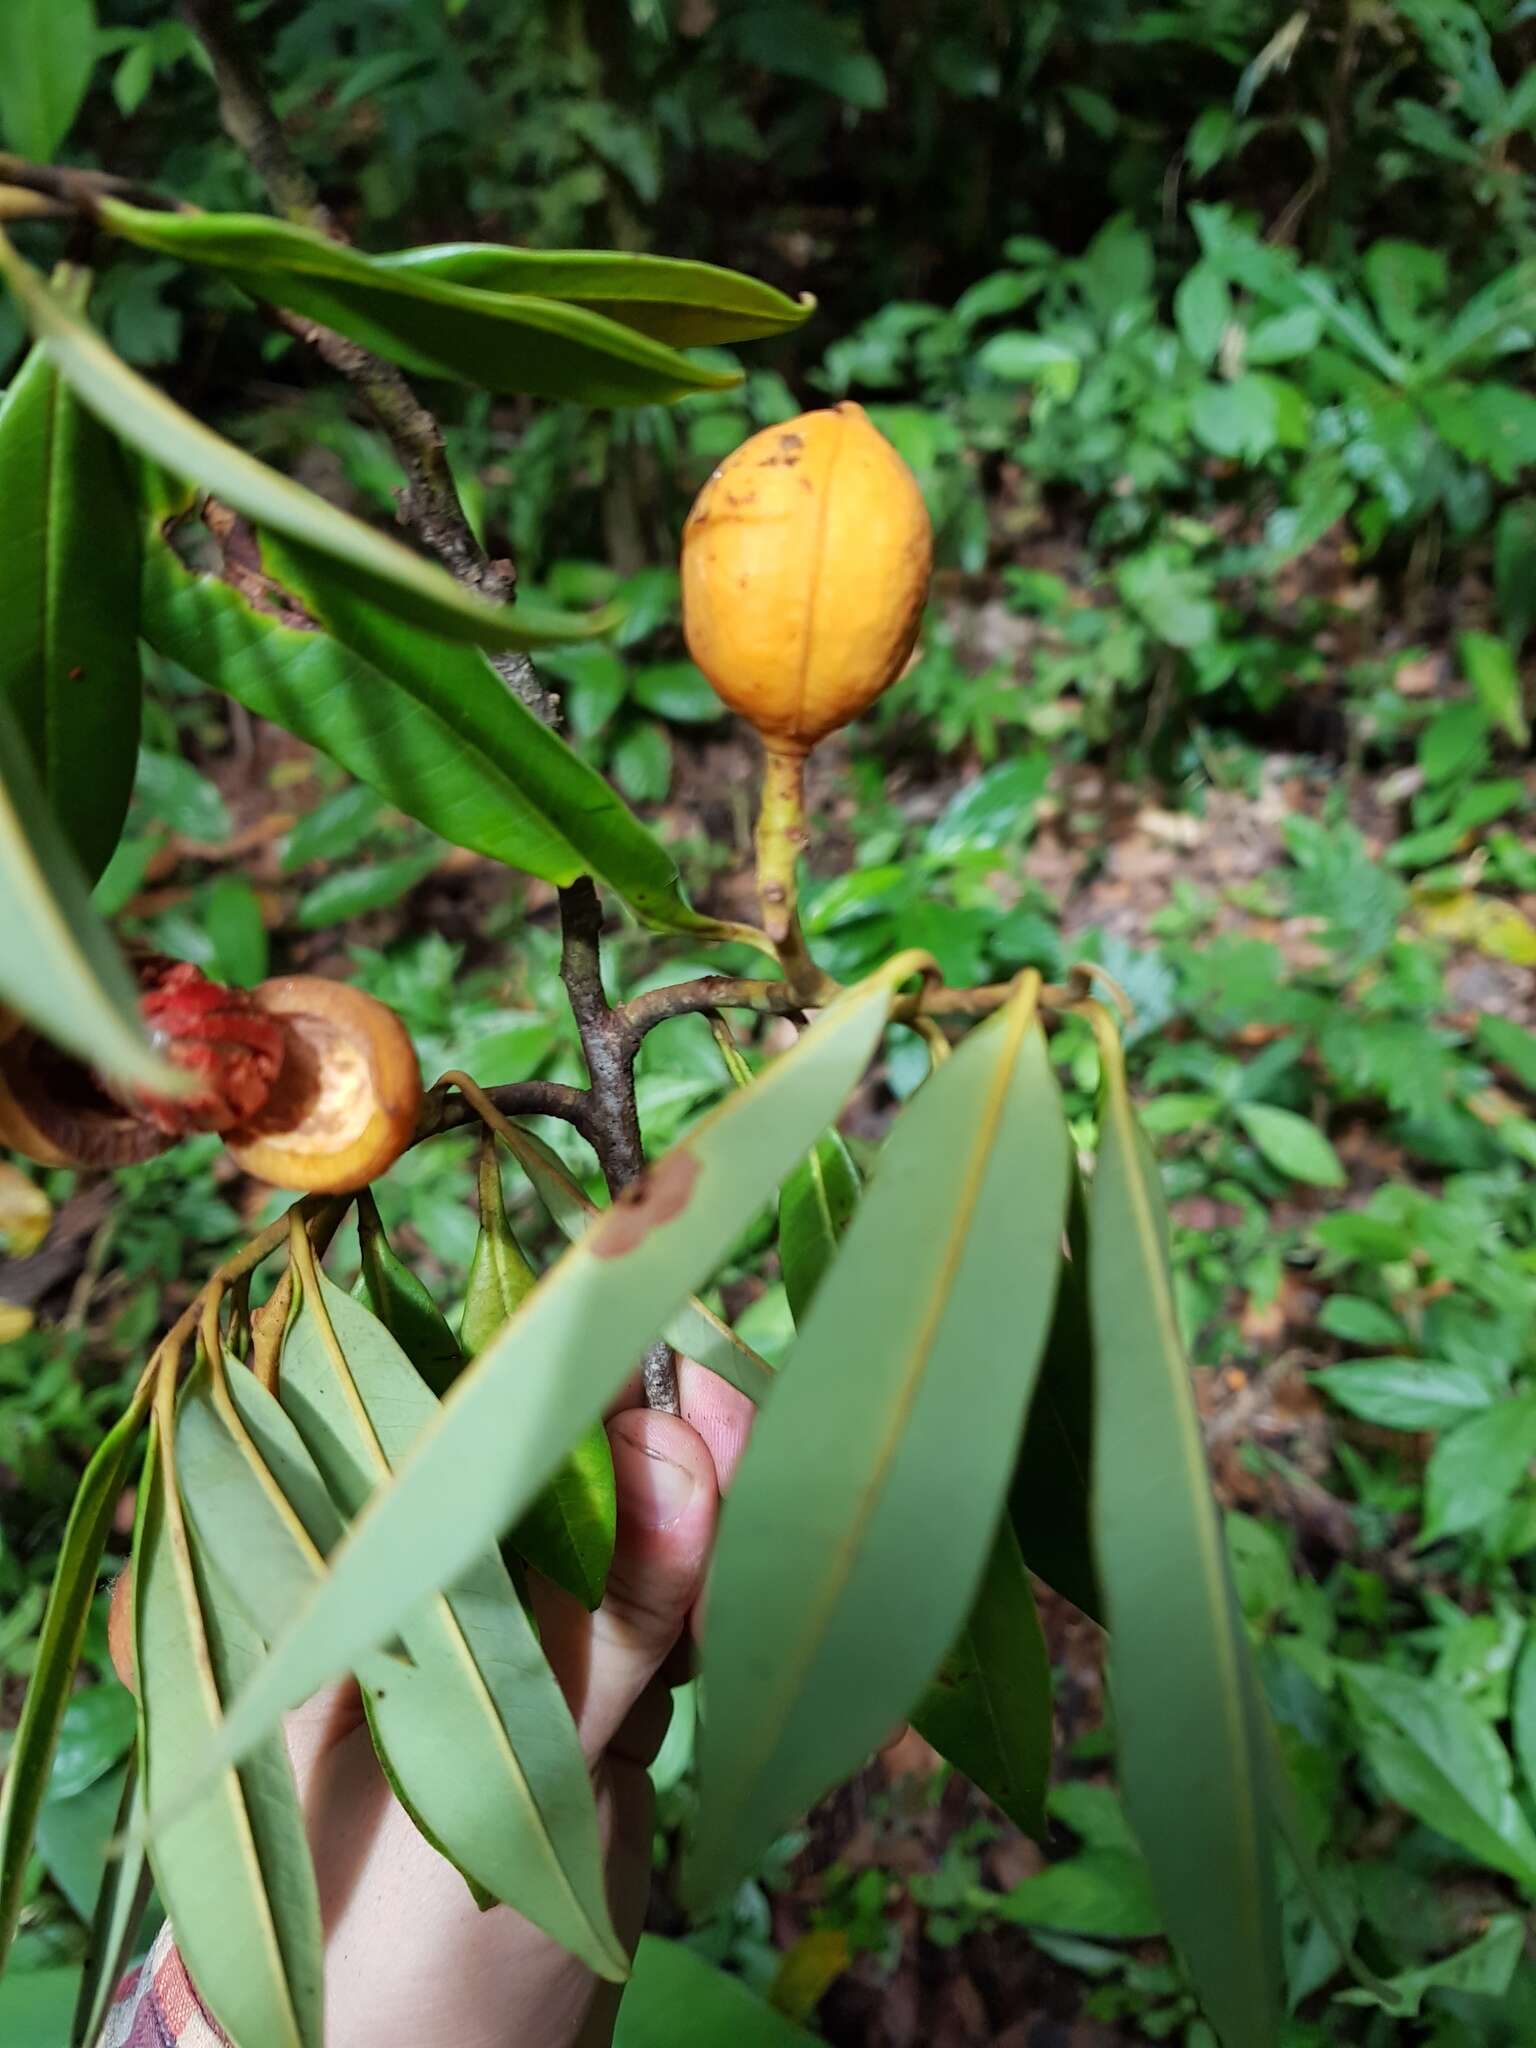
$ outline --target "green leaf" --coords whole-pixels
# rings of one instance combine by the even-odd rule
[[[433,1393],[442,1398],[462,1370],[465,1356],[445,1317],[420,1279],[391,1249],[371,1191],[358,1197],[357,1215],[361,1265],[354,1293],[383,1324]]]
[[[1080,379],[1083,364],[1077,351],[1066,343],[1046,336],[1020,331],[1010,331],[993,336],[981,348],[976,356],[977,367],[1006,383],[1040,383],[1051,397],[1064,401],[1072,397]]]
[[[782,1275],[796,1325],[802,1322],[816,1290],[836,1256],[839,1243],[858,1204],[861,1186],[857,1169],[840,1134],[835,1129],[824,1134],[782,1186],[780,1193],[778,1247]]]
[[[724,1513],[712,1573],[705,1675],[710,1711],[700,1739],[700,1814],[684,1889],[700,1903],[746,1872],[777,1831],[857,1763],[910,1708],[952,1644],[984,1571],[1047,1329],[1069,1177],[1065,1123],[1027,987],[943,1063],[905,1109],[797,1342],[790,1366],[759,1417]],[[901,1614],[901,1627],[873,1626],[871,1616]]]
[[[1460,662],[1471,683],[1486,721],[1505,732],[1514,745],[1523,748],[1529,744],[1530,729],[1523,705],[1521,680],[1510,646],[1498,636],[1478,630],[1461,633],[1458,644]]]
[[[294,910],[294,922],[300,930],[319,930],[386,908],[402,900],[442,862],[442,848],[430,846],[405,855],[333,872],[303,894]]]
[[[1103,1602],[1094,1563],[1091,1524],[1091,1487],[1094,1367],[1086,1283],[1089,1250],[1083,1225],[1081,1184],[1074,1175],[1069,1208],[1070,1256],[1061,1262],[1051,1325],[1009,1497],[1009,1512],[1028,1568],[1094,1620],[1103,1621]]]
[[[1391,1799],[1477,1860],[1512,1877],[1527,1893],[1536,1894],[1536,1837],[1514,1794],[1510,1755],[1493,1729],[1468,1701],[1445,1684],[1379,1665],[1342,1661],[1337,1664],[1359,1727],[1364,1758]]]
[[[1030,1587],[1028,1572],[1009,1518],[1004,1515],[966,1625],[911,1717],[918,1733],[992,1799],[1017,1826],[1038,1839],[1046,1832],[1045,1797],[1052,1755],[1052,1693],[1050,1660]]]
[[[81,1979],[78,1965],[53,1965],[31,1970],[12,1970],[0,1983],[0,2028],[8,2048],[54,2048],[64,2038]]]
[[[659,717],[673,723],[700,724],[716,722],[725,716],[727,708],[699,669],[692,662],[681,661],[654,664],[638,669],[630,692],[636,702]]]
[[[269,964],[269,945],[260,896],[243,874],[218,876],[202,899],[202,922],[214,950],[213,978],[238,986],[250,988],[266,978]]]
[[[1322,315],[1315,307],[1303,305],[1256,322],[1246,336],[1244,353],[1247,361],[1260,366],[1294,360],[1311,354],[1322,336]]]
[[[1016,1924],[1103,1938],[1146,1939],[1162,1933],[1164,1925],[1142,1856],[1126,1849],[1090,1848],[1019,1883],[994,1903],[998,1917]],[[1233,2036],[1233,2042],[1247,2048],[1249,2037]]]
[[[132,1695],[113,1678],[74,1693],[60,1727],[49,1783],[49,1802],[70,1800],[98,1781],[124,1758],[133,1743],[137,1712]]]
[[[291,1627],[201,1760],[205,1772],[246,1750],[283,1712],[393,1633],[426,1594],[450,1583],[529,1504],[571,1444],[603,1413],[657,1329],[711,1272],[793,1162],[837,1114],[883,1029],[892,988],[912,963],[899,957],[883,973],[839,999],[755,1086],[720,1105],[650,1169],[639,1201],[605,1214],[545,1276],[497,1341],[459,1378],[437,1420],[332,1556],[329,1576]]]
[[[5,545],[0,551],[0,699],[8,703],[33,757],[43,793],[90,881],[107,866],[126,815],[138,742],[142,689],[136,629],[139,574],[139,528],[133,496],[117,443],[79,403],[41,348],[33,348],[0,401],[0,500],[7,508]]]
[[[732,2048],[810,2048],[815,2038],[751,1992],[738,1976],[717,1968],[683,1943],[646,1933],[637,1949],[632,1979],[621,2000],[613,2040],[614,2048],[683,2048],[730,2043]]]
[[[130,1768],[121,1761],[85,1788],[67,1798],[50,1797],[38,1818],[36,1850],[51,1878],[81,1920],[89,1921],[104,1871]],[[129,1743],[133,1738],[136,1711],[130,1699]]]
[[[1238,1103],[1233,1112],[1264,1159],[1278,1171],[1305,1184],[1341,1189],[1348,1183],[1345,1171],[1330,1141],[1313,1123],[1292,1111],[1264,1103]]]
[[[1202,262],[1195,265],[1181,280],[1174,293],[1173,304],[1175,322],[1187,348],[1202,367],[1209,366],[1215,359],[1224,334],[1234,316],[1232,297],[1226,282],[1212,264]]]
[[[93,908],[86,880],[45,803],[29,753],[4,703],[0,701],[0,997],[44,1035],[113,1079],[172,1096],[182,1091],[185,1077],[154,1054],[140,1021],[136,988],[107,928]]]
[[[394,1672],[387,1686],[375,1684],[372,1712],[387,1762],[413,1813],[420,1813],[443,1852],[482,1889],[520,1911],[605,1978],[622,1980],[629,1966],[608,1914],[596,1810],[572,1716],[501,1558],[487,1545],[455,1577],[450,1591],[412,1611],[400,1631],[415,1673]],[[347,1517],[358,1516],[437,1418],[438,1403],[381,1324],[321,1275],[319,1303],[307,1292],[282,1350],[279,1396],[330,1491]]]
[[[1487,1524],[1511,1496],[1536,1454],[1536,1390],[1496,1402],[1482,1413],[1461,1421],[1444,1435],[1434,1449],[1425,1472],[1425,1506],[1419,1546]]]
[[[1504,505],[1497,519],[1494,535],[1494,580],[1500,620],[1507,638],[1517,650],[1522,647],[1536,621],[1536,498],[1524,497]]]
[[[216,785],[181,755],[145,746],[139,753],[133,783],[135,796],[156,821],[184,839],[218,846],[230,837],[232,825],[227,805]]]
[[[68,132],[88,87],[96,56],[97,28],[95,0],[9,0],[0,11],[0,129],[10,150],[36,161],[49,161]]]
[[[109,199],[99,205],[103,224],[136,245],[217,270],[252,295],[306,314],[384,356],[426,375],[457,379],[479,388],[605,406],[665,403],[694,392],[727,388],[742,381],[740,372],[707,368],[631,326],[562,299],[468,287],[409,259],[387,264],[308,228],[261,215],[152,212]]]
[[[129,1455],[144,1420],[147,1394],[136,1399],[99,1445],[85,1470],[71,1508],[35,1650],[33,1673],[22,1707],[0,1791],[0,1972],[4,1966],[15,1932],[36,1820],[46,1793],[59,1732],[72,1695],[72,1685],[97,1584],[97,1572],[121,1495]]]
[[[1206,575],[1180,562],[1169,548],[1154,546],[1122,560],[1115,577],[1123,599],[1158,637],[1174,647],[1187,649],[1200,646],[1216,638],[1220,613],[1210,595],[1211,583]]]
[[[375,268],[396,277],[429,279],[490,292],[551,298],[578,305],[676,347],[737,342],[780,333],[801,325],[815,309],[815,300],[806,293],[795,299],[743,274],[694,260],[606,251],[531,250],[494,244],[458,243],[402,251],[372,258]]]
[[[260,462],[212,432],[124,364],[87,323],[25,264],[0,231],[0,275],[21,303],[26,320],[80,400],[114,434],[145,457],[213,494],[271,534],[282,535],[293,548],[323,559],[358,592],[445,640],[496,648],[534,647],[547,638],[578,638],[593,631],[593,621],[489,604],[457,585],[446,572]]]
[[[1389,1995],[1388,2009],[1401,2018],[1418,2016],[1424,1996],[1431,1991],[1446,1991],[1493,2000],[1505,1998],[1524,1949],[1525,1923],[1521,1914],[1495,1914],[1482,1934],[1468,1946],[1436,1962],[1405,1971],[1386,1980],[1383,1988]],[[1341,2002],[1379,2006],[1385,2002],[1379,1994],[1361,1986],[1337,1994]]]
[[[1189,419],[1192,432],[1202,445],[1222,457],[1257,463],[1275,447],[1279,434],[1278,403],[1268,381],[1258,375],[1244,375],[1235,381],[1207,383],[1197,391],[1190,405]]]
[[[1536,1627],[1528,1626],[1523,1646],[1516,1664],[1512,1688],[1510,1712],[1513,1749],[1522,1777],[1527,1798],[1536,1793]]]
[[[70,2034],[70,2048],[96,2048],[116,1986],[132,1956],[152,1888],[143,1838],[144,1809],[141,1777],[136,1762],[129,1763],[120,1805],[110,1832],[113,1848],[106,1858],[93,1908],[88,1913],[89,1941]]]
[[[205,2005],[232,2039],[273,2048],[323,2048],[322,1932],[315,1880],[288,1757],[280,1734],[272,1732],[253,1748],[239,1769],[223,1768],[177,1816],[151,1831],[148,1856],[185,1962]],[[189,1790],[187,1775],[220,1725],[222,1712],[260,1651],[258,1638],[190,1541],[176,1489],[174,1464],[157,1422],[135,1550],[134,1607],[141,1692],[146,1800],[163,1809]]]
[[[1502,1064],[1527,1092],[1536,1095],[1536,1034],[1513,1020],[1487,1012],[1477,1019],[1477,1037],[1489,1055]]]
[[[163,543],[153,542],[145,563],[144,633],[157,650],[323,752],[443,838],[562,885],[589,871],[617,890],[644,920],[665,929],[713,930],[682,898],[672,859],[601,777],[519,703],[480,656],[416,632],[332,587],[326,594],[329,631],[305,630],[255,608],[244,595],[213,576],[194,573]]]
[[[1385,1357],[1321,1368],[1311,1378],[1350,1413],[1376,1425],[1403,1430],[1442,1430],[1488,1408],[1496,1393],[1487,1374],[1470,1365],[1402,1357]]]
[[[1099,1036],[1102,1073],[1099,1158],[1089,1195],[1089,1297],[1095,1360],[1094,1510],[1098,1569],[1106,1606],[1122,1787],[1170,1935],[1186,1956],[1205,2009],[1225,2040],[1251,2048],[1277,2042],[1281,1996],[1279,1925],[1265,1773],[1263,1710],[1231,1586],[1222,1531],[1211,1493],[1168,1272],[1161,1189],[1131,1105],[1119,1044],[1107,1028]]]
[[[614,1551],[616,1527],[615,1477],[607,1431],[599,1419],[578,1440],[511,1532],[512,1547],[528,1563],[592,1611],[601,1604]],[[474,1356],[494,1341],[538,1281],[507,1220],[495,1138],[483,1132],[479,1168],[480,1229],[468,1277],[461,1337],[467,1355]]]

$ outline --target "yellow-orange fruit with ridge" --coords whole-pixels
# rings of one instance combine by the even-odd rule
[[[243,1170],[282,1189],[336,1194],[356,1190],[384,1173],[411,1141],[422,1104],[420,1073],[413,1045],[399,1018],[384,1003],[349,985],[313,976],[289,976],[263,982],[251,993],[256,1003],[283,1024],[285,1051],[282,1069],[259,1115],[244,1127],[225,1134],[226,1147]]]
[[[690,654],[724,701],[757,728],[773,752],[801,755],[863,710],[900,672],[916,639],[931,569],[932,529],[918,486],[908,466],[855,402],[846,401],[759,432],[730,455],[705,483],[684,525],[681,561],[684,627]]]

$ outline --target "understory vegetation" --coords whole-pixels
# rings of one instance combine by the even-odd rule
[[[938,571],[915,659],[871,715],[817,754],[801,911],[818,962],[845,981],[914,946],[958,985],[1092,963],[1125,992],[1127,1057],[1171,1206],[1177,1291],[1240,1601],[1337,1923],[1407,2010],[1384,2011],[1299,1887],[1286,1896],[1287,2048],[1497,2048],[1536,2039],[1536,1580],[1536,848],[1530,718],[1536,710],[1536,6],[1508,0],[1171,0],[1171,5],[659,0],[556,8],[478,0],[276,0],[251,7],[290,137],[352,239],[372,251],[432,237],[635,247],[732,263],[819,303],[805,327],[746,351],[744,385],[618,415],[433,389],[472,522],[530,598],[623,606],[615,635],[539,655],[570,738],[667,839],[693,901],[719,918],[749,916],[752,753],[682,648],[675,558],[680,519],[711,466],[752,429],[851,396],[913,466],[935,522]],[[1032,1846],[910,1733],[796,1832],[692,1943],[828,2041],[1029,2044],[1037,2015],[1082,2027],[1073,2040],[1214,2047],[1169,1949],[1112,1778],[1098,1630],[1048,1595],[1059,1751],[1049,1844]],[[554,891],[438,840],[308,750],[154,657],[128,833],[95,893],[120,934],[244,986],[289,969],[353,979],[404,1017],[427,1071],[579,1082],[581,1050],[559,991]],[[0,1728],[15,1717],[71,1492],[158,1331],[232,1245],[281,1208],[203,1138],[108,1177],[38,1169],[0,1181]],[[105,244],[91,310],[117,349],[234,439],[371,519],[390,516],[401,479],[388,449],[276,324],[219,323],[235,286]],[[41,1827],[26,1921],[0,1997],[0,2039],[48,2048],[117,1806],[135,1713],[107,1665],[105,1577]],[[189,30],[150,0],[100,0],[87,95],[67,151],[213,208],[258,205]],[[468,1136],[409,1153],[376,1191],[385,1224],[452,1304],[476,1243]],[[688,1016],[645,1041],[637,1102],[654,1151],[731,1088],[708,1025]],[[793,1329],[766,1220],[738,1244],[712,1302],[771,1361]],[[846,1127],[857,1159],[928,1070],[921,1041],[895,1030]],[[660,1761],[658,1928],[692,1779],[688,1690]],[[719,966],[634,927],[609,942],[615,996]],[[1051,1039],[1078,1148],[1091,1155],[1099,1061],[1091,1031],[1069,1019]],[[50,154],[45,112],[7,100],[0,21],[0,138],[18,156]],[[21,355],[20,320],[0,302],[0,378]],[[517,1186],[524,1242],[547,1257],[542,1210]],[[564,1124],[547,1137],[595,1185],[594,1160]]]

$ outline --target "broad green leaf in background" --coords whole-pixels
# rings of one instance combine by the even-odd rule
[[[315,1881],[287,1752],[276,1731],[254,1746],[239,1769],[223,1768],[179,1815],[149,1837],[149,1858],[184,1959],[206,2006],[240,2048],[323,2048],[322,1932]],[[161,1409],[157,1409],[152,1463],[135,1546],[134,1608],[143,1720],[146,1801],[175,1803],[218,1725],[227,1698],[257,1646],[253,1633],[196,1562],[182,1513]]]
[[[443,1396],[463,1368],[464,1354],[448,1323],[424,1284],[391,1249],[371,1191],[358,1197],[357,1214],[361,1266],[354,1292],[384,1325],[434,1394]]]
[[[1529,1628],[1516,1665],[1511,1694],[1510,1714],[1513,1749],[1528,1798],[1536,1794],[1536,1628]]]
[[[1340,1661],[1338,1667],[1360,1731],[1364,1756],[1389,1798],[1482,1863],[1508,1874],[1530,1895],[1536,1896],[1536,1836],[1514,1793],[1511,1759],[1498,1735],[1469,1701],[1440,1681],[1373,1664]]]
[[[80,1969],[74,1965],[51,1965],[31,1970],[11,1970],[0,1982],[0,2036],[9,2048],[55,2048],[65,2038],[80,1983]]]
[[[1525,1920],[1517,1913],[1496,1914],[1473,1943],[1436,1962],[1405,1971],[1386,1980],[1383,1989],[1391,1995],[1388,2009],[1402,2019],[1419,2015],[1424,1996],[1431,1991],[1448,1991],[1494,2000],[1504,1998],[1523,1953],[1526,1934]],[[1337,1994],[1341,2002],[1376,2006],[1384,2002],[1378,1993],[1364,1987],[1352,1987]]]
[[[485,291],[552,298],[584,307],[675,347],[736,342],[780,333],[801,325],[815,309],[815,299],[803,294],[796,300],[744,274],[694,260],[627,252],[539,250],[484,243],[457,243],[408,250],[373,258],[375,268],[395,276],[428,278]]]
[[[1488,1408],[1497,1392],[1488,1375],[1475,1367],[1441,1360],[1386,1357],[1330,1366],[1314,1372],[1311,1379],[1352,1415],[1385,1427],[1406,1430],[1442,1430]]]
[[[1481,1413],[1456,1423],[1438,1442],[1426,1467],[1424,1519],[1419,1539],[1421,1546],[1486,1524],[1505,1504],[1536,1456],[1536,1389],[1495,1402]]]
[[[1345,1170],[1329,1140],[1313,1123],[1292,1111],[1265,1103],[1238,1103],[1234,1108],[1238,1120],[1266,1161],[1288,1177],[1308,1184],[1329,1188],[1343,1188],[1347,1182]]]
[[[86,1788],[67,1798],[50,1797],[37,1820],[36,1851],[49,1875],[82,1921],[90,1920],[129,1774],[129,1765],[121,1761]]]
[[[4,547],[0,547],[0,699],[8,703],[35,762],[45,797],[90,882],[106,868],[126,815],[138,743],[142,691],[137,632],[140,539],[135,502],[119,446],[73,394],[41,347],[34,347],[0,401],[0,503],[6,507]]]
[[[414,1672],[395,1674],[374,1709],[384,1752],[411,1810],[422,1815],[445,1854],[485,1891],[515,1907],[607,1979],[623,1979],[629,1967],[608,1915],[595,1804],[572,1716],[501,1558],[489,1545],[456,1576],[450,1591],[412,1611],[401,1632]],[[309,1288],[282,1351],[278,1393],[342,1513],[354,1517],[436,1419],[438,1403],[385,1329],[368,1311],[321,1276],[318,1302]],[[443,1813],[452,1786],[459,1788],[456,1812]]]
[[[214,846],[223,844],[231,835],[232,823],[226,801],[216,785],[181,754],[147,746],[139,751],[133,779],[134,794],[141,805],[162,825],[182,839]]]
[[[147,1394],[133,1404],[102,1440],[86,1469],[72,1505],[34,1655],[34,1666],[0,1788],[0,1973],[13,1940],[37,1816],[46,1795],[56,1743],[70,1699],[86,1625],[97,1584],[97,1572],[121,1494],[130,1451],[143,1424]]]
[[[419,373],[462,380],[478,388],[602,406],[664,403],[694,392],[726,388],[742,381],[739,372],[707,368],[640,330],[584,306],[557,298],[471,287],[419,262],[385,264],[311,229],[261,215],[145,211],[111,199],[101,202],[100,215],[106,227],[144,248],[216,269],[252,295],[300,311]]]
[[[1494,579],[1501,623],[1508,640],[1518,652],[1536,622],[1536,498],[1522,497],[1503,506],[1495,526],[1494,553]]]
[[[131,1693],[114,1679],[78,1691],[70,1701],[62,1722],[50,1776],[49,1801],[67,1802],[103,1778],[126,1755],[134,1739],[136,1711]]]
[[[1461,665],[1472,685],[1481,709],[1490,724],[1503,731],[1516,746],[1524,749],[1530,742],[1530,729],[1523,705],[1521,678],[1509,643],[1495,635],[1480,631],[1462,632],[1458,644]]]
[[[294,909],[293,922],[299,930],[321,930],[399,903],[440,864],[443,850],[440,846],[429,846],[395,858],[337,870],[306,891]]]
[[[1513,1020],[1489,1013],[1479,1017],[1477,1025],[1477,1035],[1488,1054],[1505,1066],[1527,1092],[1536,1096],[1536,1034]]]
[[[104,1865],[94,1904],[86,1914],[89,1939],[69,2040],[71,2048],[95,2048],[117,1983],[134,1954],[153,1885],[142,1838],[143,1798],[141,1778],[135,1762],[128,1770],[118,1813],[111,1828],[112,1846]]]
[[[606,1430],[600,1418],[578,1440],[512,1530],[510,1540],[518,1555],[592,1611],[601,1603],[613,1557],[616,1528],[615,1474]],[[538,1282],[507,1219],[495,1137],[488,1130],[483,1133],[479,1161],[479,1232],[469,1273],[460,1336],[466,1354],[473,1357],[493,1342]]]
[[[1061,1262],[1051,1325],[1009,1497],[1009,1512],[1028,1568],[1094,1620],[1103,1621],[1103,1605],[1094,1565],[1091,1520],[1094,1367],[1086,1282],[1088,1255],[1081,1182],[1074,1173],[1069,1206],[1069,1256]]]
[[[822,1136],[780,1190],[778,1251],[783,1279],[796,1325],[803,1321],[817,1287],[836,1257],[838,1246],[856,1208],[861,1190],[858,1172],[842,1136],[835,1129]]]
[[[1146,1939],[1164,1932],[1164,1923],[1142,1856],[1132,1848],[1088,1847],[1074,1857],[1056,1863],[1021,1882],[999,1898],[995,1907],[1000,1917],[1014,1924],[1092,1937],[1116,1939]]]
[[[789,1052],[748,1090],[722,1104],[652,1166],[638,1200],[608,1213],[547,1273],[498,1340],[457,1381],[433,1426],[335,1552],[326,1582],[283,1638],[202,1759],[205,1772],[242,1753],[287,1709],[390,1635],[425,1595],[449,1583],[526,1508],[571,1444],[599,1417],[661,1325],[714,1268],[771,1190],[839,1111],[883,1029],[891,991],[912,962],[899,956],[887,970],[836,1001]]]
[[[168,545],[152,539],[145,562],[144,633],[156,650],[330,756],[393,804],[448,840],[563,885],[589,872],[619,891],[645,921],[669,929],[712,929],[684,903],[671,856],[599,775],[517,701],[478,654],[415,631],[331,585],[326,606],[328,631],[300,628],[256,607],[230,584],[187,568]],[[303,566],[308,595],[318,592],[311,561]]]
[[[684,1883],[694,1902],[714,1897],[749,1868],[778,1831],[869,1752],[910,1709],[959,1632],[984,1572],[1047,1330],[1067,1195],[1069,1151],[1061,1108],[1028,986],[941,1065],[904,1111],[752,1439],[724,1512],[712,1571],[706,1671],[709,1711],[700,1739],[700,1816]]]
[[[1099,1157],[1088,1199],[1088,1284],[1095,1357],[1094,1512],[1098,1569],[1110,1633],[1110,1669],[1124,1794],[1170,1934],[1186,1956],[1207,2014],[1229,2048],[1264,2048],[1278,2040],[1282,1976],[1261,1699],[1234,1598],[1174,1307],[1155,1171],[1129,1099],[1120,1044],[1107,1024],[1098,1036],[1102,1071]]]
[[[911,1717],[918,1733],[983,1791],[1025,1832],[1039,1839],[1046,1830],[1045,1796],[1052,1756],[1052,1689],[1050,1659],[1029,1583],[1029,1575],[1010,1519],[1005,1513],[964,1628]]]
[[[550,639],[584,638],[595,628],[593,620],[486,603],[458,585],[441,569],[222,439],[129,368],[87,323],[24,262],[0,231],[0,275],[21,303],[26,319],[78,397],[113,433],[152,463],[162,463],[303,553],[328,562],[331,575],[441,638],[491,648],[526,648]]]
[[[41,1033],[117,1081],[171,1095],[181,1092],[183,1077],[154,1053],[140,1023],[136,988],[108,930],[92,906],[86,881],[41,793],[30,754],[7,707],[0,702],[0,997]]]
[[[718,2048],[810,2048],[815,2038],[751,1992],[739,1977],[717,1968],[682,1943],[647,1933],[642,1937],[634,1962],[633,1976],[622,1997],[613,2038],[614,2048]]]
[[[7,147],[23,157],[48,162],[71,127],[88,86],[95,60],[97,31],[95,0],[8,0],[0,10],[0,130]]]

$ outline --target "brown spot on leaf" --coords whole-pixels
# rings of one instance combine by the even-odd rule
[[[602,1258],[623,1258],[638,1248],[654,1228],[674,1220],[687,1205],[700,1170],[698,1160],[686,1150],[674,1150],[616,1196],[612,1207],[597,1226],[590,1241],[593,1255]]]

